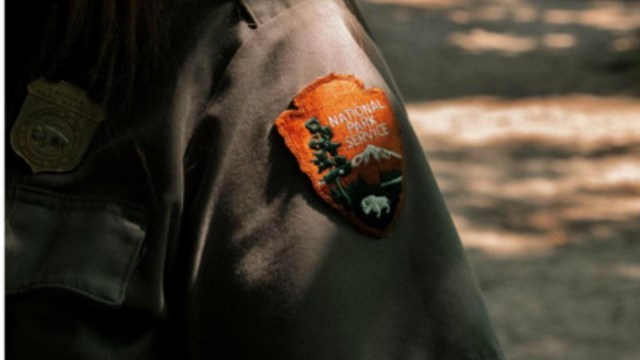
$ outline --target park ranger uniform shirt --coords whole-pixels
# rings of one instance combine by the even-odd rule
[[[79,166],[67,172],[33,172],[11,148],[7,149],[6,194],[6,337],[7,359],[199,359],[358,360],[381,359],[491,360],[503,359],[455,230],[387,68],[352,2],[339,0],[246,0],[242,1],[200,1],[179,32],[171,56],[172,70],[154,77],[153,83],[131,94],[131,109],[123,119],[108,118],[100,124]],[[383,139],[367,156],[395,161],[378,187],[396,186],[394,192],[364,195],[338,181],[365,159],[343,156],[345,150],[377,136]],[[359,98],[366,110],[381,116],[370,121],[378,129],[366,136],[339,130],[337,126],[357,112]],[[19,105],[7,104],[7,132],[19,112]],[[322,142],[322,151],[310,152],[304,137]],[[286,122],[299,116],[307,127],[289,128]],[[302,155],[308,154],[320,170],[318,176]],[[327,86],[333,86],[345,96],[331,97]]]

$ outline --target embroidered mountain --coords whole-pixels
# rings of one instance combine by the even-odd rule
[[[394,158],[399,159],[403,158],[400,155],[392,151],[369,144],[364,151],[357,155],[352,158],[351,163],[352,167],[357,167],[363,165],[365,166],[369,164],[370,161],[374,160],[378,162]]]

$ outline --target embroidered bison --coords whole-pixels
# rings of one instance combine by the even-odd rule
[[[362,199],[361,204],[363,212],[368,215],[372,212],[376,212],[376,217],[380,218],[384,209],[388,215],[391,209],[389,200],[387,197],[383,196],[370,195]]]

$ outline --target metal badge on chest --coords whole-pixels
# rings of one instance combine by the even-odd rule
[[[28,85],[28,94],[16,121],[11,131],[11,145],[15,152],[27,162],[34,173],[45,172],[64,172],[72,170],[79,165],[94,135],[99,123],[104,120],[104,112],[101,106],[89,99],[85,91],[65,82],[51,83],[41,77]]]

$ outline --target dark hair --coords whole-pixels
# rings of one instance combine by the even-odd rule
[[[87,90],[92,98],[103,104],[116,103],[120,105],[125,102],[137,82],[143,82],[154,70],[162,66],[161,53],[168,48],[175,9],[163,0],[36,0],[32,1],[10,1],[7,5],[7,52],[13,51],[12,44],[25,51],[25,64],[13,62],[17,66],[23,67],[23,81],[27,82],[42,76],[52,81],[64,80]],[[7,67],[13,65],[8,61]]]

